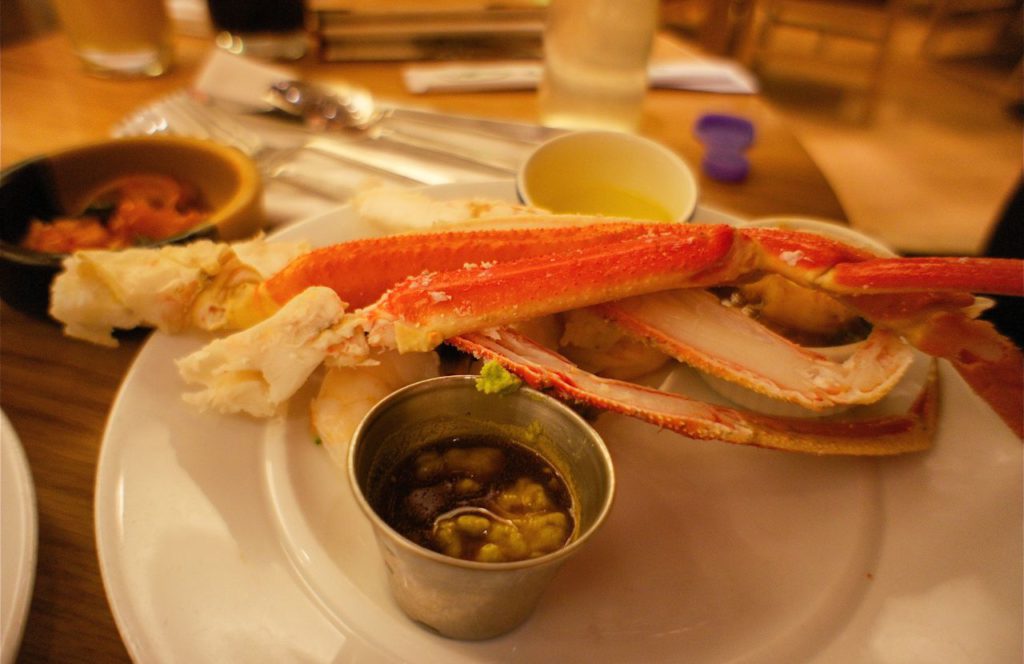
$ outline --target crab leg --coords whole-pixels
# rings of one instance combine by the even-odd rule
[[[186,329],[229,330],[246,328],[266,318],[310,286],[330,286],[351,308],[368,305],[399,280],[426,270],[451,270],[469,263],[511,260],[573,248],[582,248],[646,233],[646,225],[635,222],[593,224],[590,217],[541,215],[486,219],[488,226],[514,226],[500,230],[472,229],[356,240],[312,251],[305,242],[267,242],[262,237],[234,244],[199,241],[189,245],[119,250],[90,250],[77,252],[66,260],[53,285],[50,314],[65,325],[65,334],[98,344],[115,346],[112,328],[153,327],[172,334]]]
[[[468,331],[561,311],[673,288],[702,288],[753,279],[766,272],[776,272],[802,285],[839,295],[869,293],[863,286],[845,284],[835,276],[836,267],[869,259],[869,254],[819,236],[768,229],[740,229],[719,225],[650,225],[643,235],[607,242],[592,247],[483,266],[471,266],[446,272],[420,274],[396,285],[366,310],[371,323],[383,323],[380,340],[404,350],[429,350],[448,337]],[[972,300],[969,291],[1024,296],[1024,284],[1015,278],[1023,270],[1021,261],[983,259],[987,269],[963,269],[965,280],[949,293],[941,282],[916,301],[917,292],[890,301],[902,304],[905,313],[939,308],[955,309]],[[898,270],[890,270],[890,278],[876,282],[871,293],[899,293],[908,289]],[[902,265],[903,259],[872,259],[883,270]],[[947,261],[958,266],[970,265],[973,260],[960,258]],[[929,272],[942,273],[941,263],[936,263]]]
[[[393,288],[364,312],[370,327],[370,343],[403,351],[431,349],[447,338],[472,331],[569,309],[675,288],[699,288],[737,282],[773,271],[803,285],[837,295],[863,312],[870,321],[904,335],[924,351],[951,360],[981,397],[987,400],[1019,436],[1024,436],[1024,374],[1019,350],[982,323],[970,323],[974,299],[967,291],[1024,296],[1021,261],[983,259],[983,269],[972,269],[973,260],[962,258],[930,263],[929,272],[936,273],[936,285],[925,293],[902,293],[907,288],[902,259],[870,259],[885,275],[874,282],[871,292],[863,285],[846,283],[839,267],[868,260],[868,254],[814,235],[766,229],[736,230],[728,226],[653,226],[646,235],[583,250],[414,277]],[[945,265],[954,265],[963,280],[952,291],[941,274]],[[963,339],[946,339],[942,329],[965,335]],[[911,285],[925,279],[918,274]]]
[[[582,224],[579,217],[569,216],[556,225],[533,229],[463,230],[369,238],[318,249],[301,256],[264,283],[262,291],[280,306],[311,285],[329,286],[354,309],[369,305],[388,289],[405,278],[423,271],[449,271],[471,264],[503,262],[567,251],[587,249],[611,242],[644,236],[649,233],[649,225],[632,222],[614,222]],[[535,223],[551,223],[551,215],[536,218]],[[515,217],[518,224],[529,223],[532,218]],[[488,224],[500,224],[507,220],[491,219]]]
[[[626,382],[598,377],[580,369],[561,356],[506,328],[470,333],[450,339],[448,343],[479,358],[495,360],[535,388],[553,391],[561,398],[631,416],[696,439],[715,440],[775,449],[825,454],[872,455],[896,454],[927,449],[935,426],[938,397],[934,369],[922,391],[908,412],[903,415],[868,420],[844,422],[771,417],[695,401],[677,394],[668,393]]]
[[[909,292],[942,290],[953,291],[975,291],[969,284],[984,284],[984,292],[995,294],[1020,294],[1024,285],[1024,272],[1019,261],[1013,259],[991,258],[950,259],[946,258],[919,257],[915,258],[885,259],[872,259],[860,262],[838,264],[832,272],[829,290],[836,292],[857,293],[867,291]]]
[[[771,228],[743,228],[735,231],[757,247],[763,269],[838,294],[928,292],[980,292],[992,294],[1024,295],[1024,264],[1016,259],[964,257],[881,258],[819,235]]]
[[[684,289],[661,292],[598,305],[597,311],[631,334],[650,343],[663,352],[700,370],[723,378],[765,395],[800,405],[813,410],[822,410],[836,405],[873,403],[886,395],[905,373],[913,358],[910,348],[891,332],[878,327],[844,362],[835,362],[789,341],[734,308],[722,306],[716,296],[702,289]]]
[[[646,234],[588,248],[514,261],[413,277],[391,289],[366,310],[371,329],[371,343],[396,346],[400,351],[431,349],[449,337],[469,331],[671,288],[704,287],[731,281],[755,269],[755,253],[735,250],[736,229],[725,226],[648,226]]]
[[[870,282],[871,290],[906,291],[908,285],[1024,295],[1024,282],[1019,261],[984,259],[875,259],[863,251],[808,234],[768,229],[735,229],[723,226],[677,225],[609,222],[602,218],[548,215],[514,219],[518,225],[537,224],[538,228],[453,231],[394,236],[343,243],[310,252],[286,244],[257,241],[229,246],[198,243],[184,247],[81,252],[68,259],[54,283],[51,314],[66,325],[66,333],[99,343],[113,344],[109,328],[148,325],[172,332],[191,327],[210,330],[244,328],[264,318],[309,286],[328,286],[353,308],[367,305],[400,280],[425,271],[453,270],[469,263],[506,263],[553,253],[599,249],[626,238],[647,238],[653,243],[676,242],[675,249],[690,254],[719,250],[736,242],[758,269],[806,280],[833,279],[821,286],[853,293],[867,292],[867,276],[853,267],[863,261],[876,276]],[[649,261],[631,276],[642,276],[642,269],[658,267],[657,247],[652,247],[645,260]],[[224,263],[254,266],[250,270],[228,269]],[[505,219],[489,219],[488,223],[501,224]],[[285,266],[282,257],[296,257]],[[920,268],[920,275],[905,266]]]

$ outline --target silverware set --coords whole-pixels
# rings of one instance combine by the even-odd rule
[[[208,139],[232,146],[253,159],[265,177],[275,179],[326,198],[345,201],[352,192],[330,184],[330,167],[323,168],[323,160],[400,184],[429,184],[509,178],[535,146],[562,131],[524,123],[508,122],[378,104],[360,87],[339,94],[301,81],[283,81],[268,90],[264,100],[275,109],[273,113],[241,114],[197,97],[186,90],[175,92],[146,106],[114,127],[114,136],[177,135]],[[311,154],[321,161],[315,173],[302,171],[301,160]]]

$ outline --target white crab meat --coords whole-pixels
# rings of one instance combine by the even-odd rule
[[[170,245],[159,248],[133,248],[121,250],[86,250],[77,252],[64,260],[63,271],[52,284],[50,314],[64,323],[67,335],[106,346],[117,346],[112,330],[147,326],[172,333],[193,327],[208,330],[219,329],[224,323],[224,309],[221,303],[235,294],[240,283],[257,284],[279,270],[293,258],[309,251],[308,243],[268,243],[262,237],[232,245],[203,240],[186,245]]]
[[[179,372],[188,383],[203,386],[200,390],[184,394],[184,399],[204,410],[209,409],[229,413],[245,412],[258,417],[268,417],[278,413],[282,404],[290,398],[325,360],[329,351],[339,345],[358,346],[362,339],[357,319],[345,316],[345,305],[333,290],[325,287],[311,287],[290,301],[273,316],[252,327],[227,337],[217,339],[198,351],[178,361]],[[354,349],[352,354],[358,356],[360,350]]]

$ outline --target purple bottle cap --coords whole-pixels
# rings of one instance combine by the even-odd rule
[[[741,117],[723,114],[705,114],[698,119],[694,131],[699,140],[705,145],[706,151],[702,164],[703,171],[710,177],[719,181],[736,182],[743,180],[749,172],[749,163],[743,153],[752,143],[754,138],[754,127],[751,122]]]
[[[698,119],[695,126],[695,133],[701,142],[710,148],[715,147],[730,148],[736,150],[742,150],[750,146],[754,138],[754,126],[749,120],[736,116],[724,114],[705,114]]]

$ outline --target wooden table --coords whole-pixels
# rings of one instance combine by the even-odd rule
[[[64,339],[55,324],[30,318],[4,305],[0,312],[0,403],[22,440],[34,478],[39,513],[39,547],[35,587],[19,661],[112,662],[129,660],[106,599],[98,567],[93,524],[94,477],[104,424],[121,380],[144,340],[141,334],[112,350]],[[2,51],[2,123],[0,129],[0,162],[4,167],[36,154],[107,136],[112,125],[136,108],[168,92],[188,85],[210,45],[202,39],[179,38],[176,69],[158,79],[125,81],[92,78],[81,71],[62,34],[57,33],[13,45]],[[834,192],[808,155],[762,98],[654,90],[648,97],[642,133],[661,141],[697,164],[702,150],[690,132],[696,117],[707,111],[740,113],[757,123],[757,144],[751,151],[752,175],[743,185],[725,185],[702,178],[703,201],[746,215],[793,213],[837,219],[845,218]],[[458,112],[536,121],[535,95],[529,92],[440,94],[415,101]],[[301,66],[311,78],[343,77],[365,84],[378,94],[391,99],[406,98],[396,64],[319,64],[311,56]]]

